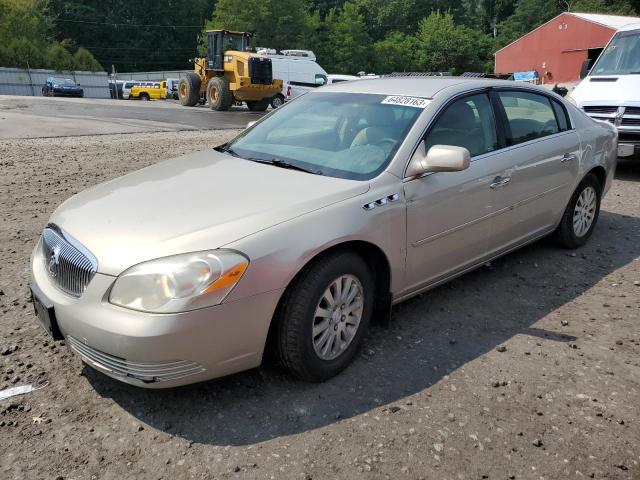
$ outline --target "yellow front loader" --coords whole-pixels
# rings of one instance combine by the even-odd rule
[[[194,71],[180,78],[178,90],[179,98],[182,105],[193,106],[200,102],[206,101],[211,109],[221,111],[227,110],[236,102],[245,102],[251,111],[263,111],[267,109],[272,98],[282,91],[282,80],[273,80],[271,59],[249,52],[249,33],[224,30],[207,30],[207,57],[194,59]]]

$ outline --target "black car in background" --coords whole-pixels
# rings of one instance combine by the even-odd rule
[[[83,98],[84,92],[81,86],[69,78],[59,77],[48,77],[46,82],[42,89],[42,96],[70,96]]]

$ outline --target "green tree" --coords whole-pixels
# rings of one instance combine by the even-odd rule
[[[457,74],[467,71],[485,71],[492,56],[491,42],[487,36],[479,32],[463,26],[456,25],[451,14],[440,14],[434,12],[420,22],[418,32],[416,36],[419,47],[419,58],[418,63],[422,70],[429,71],[445,71]]]
[[[73,56],[74,70],[90,71],[95,72],[104,70],[100,64],[89,51],[82,47],[77,50]]]
[[[278,49],[299,48],[298,43],[305,35],[306,24],[305,20],[306,6],[304,0],[219,0],[216,5],[212,20],[206,24],[206,29],[221,28],[251,32],[254,36],[253,41],[254,46],[260,46]]]
[[[45,63],[47,67],[58,71],[73,70],[74,66],[74,60],[72,55],[59,43],[53,43],[47,50],[45,54]]]
[[[594,13],[620,15],[635,15],[636,13],[632,5],[626,0],[577,0],[576,2],[570,5],[570,11],[584,13]]]
[[[354,2],[346,2],[340,10],[336,8],[330,10],[325,20],[327,32],[327,48],[331,57],[324,60],[325,69],[333,73],[342,73],[351,74],[371,69],[371,55],[370,48],[373,42],[367,31],[363,16]]]
[[[4,65],[8,67],[29,68],[41,68],[44,66],[40,48],[30,41],[23,37],[19,37],[10,41],[6,47],[3,47],[0,56],[0,65]]]
[[[363,16],[368,31],[374,39],[382,40],[390,33],[395,31],[407,34],[415,32],[420,16],[416,14],[418,0],[354,0]]]
[[[163,0],[145,1],[111,0],[107,3],[103,0],[49,0],[49,10],[55,19],[53,34],[57,40],[72,39],[77,46],[83,47],[91,52],[99,63],[110,71],[112,63],[120,71],[131,71],[187,69],[193,68],[188,61],[196,55],[199,36],[206,21],[210,16],[215,2],[208,0]]]
[[[562,10],[557,0],[519,0],[516,8],[514,14],[498,25],[497,45],[500,47],[509,43],[561,13]]]
[[[419,69],[419,46],[416,37],[412,35],[408,35],[398,32],[393,32],[384,39],[375,43],[373,47],[374,54],[373,59],[373,71],[377,73],[390,73],[396,71],[415,71]]]

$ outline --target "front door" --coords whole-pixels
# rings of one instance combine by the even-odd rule
[[[407,205],[407,258],[406,277],[407,293],[446,278],[482,260],[486,254],[489,229],[489,190],[487,184],[486,159],[499,154],[493,111],[487,93],[478,93],[458,99],[447,107],[437,118],[425,137],[426,150],[435,145],[452,145],[466,147],[472,155],[469,169],[459,172],[441,172],[428,174],[403,183]]]

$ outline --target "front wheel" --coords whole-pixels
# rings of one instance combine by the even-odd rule
[[[362,343],[369,324],[374,304],[375,286],[370,269],[360,256],[347,252],[340,252],[320,259],[300,275],[285,295],[279,310],[277,335],[278,353],[281,363],[300,379],[308,381],[322,381],[337,375],[351,363]]]
[[[597,177],[592,174],[587,174],[577,187],[568,204],[559,225],[554,233],[557,241],[566,248],[572,249],[584,245],[592,234],[597,222],[599,214],[602,192],[602,187]]]

